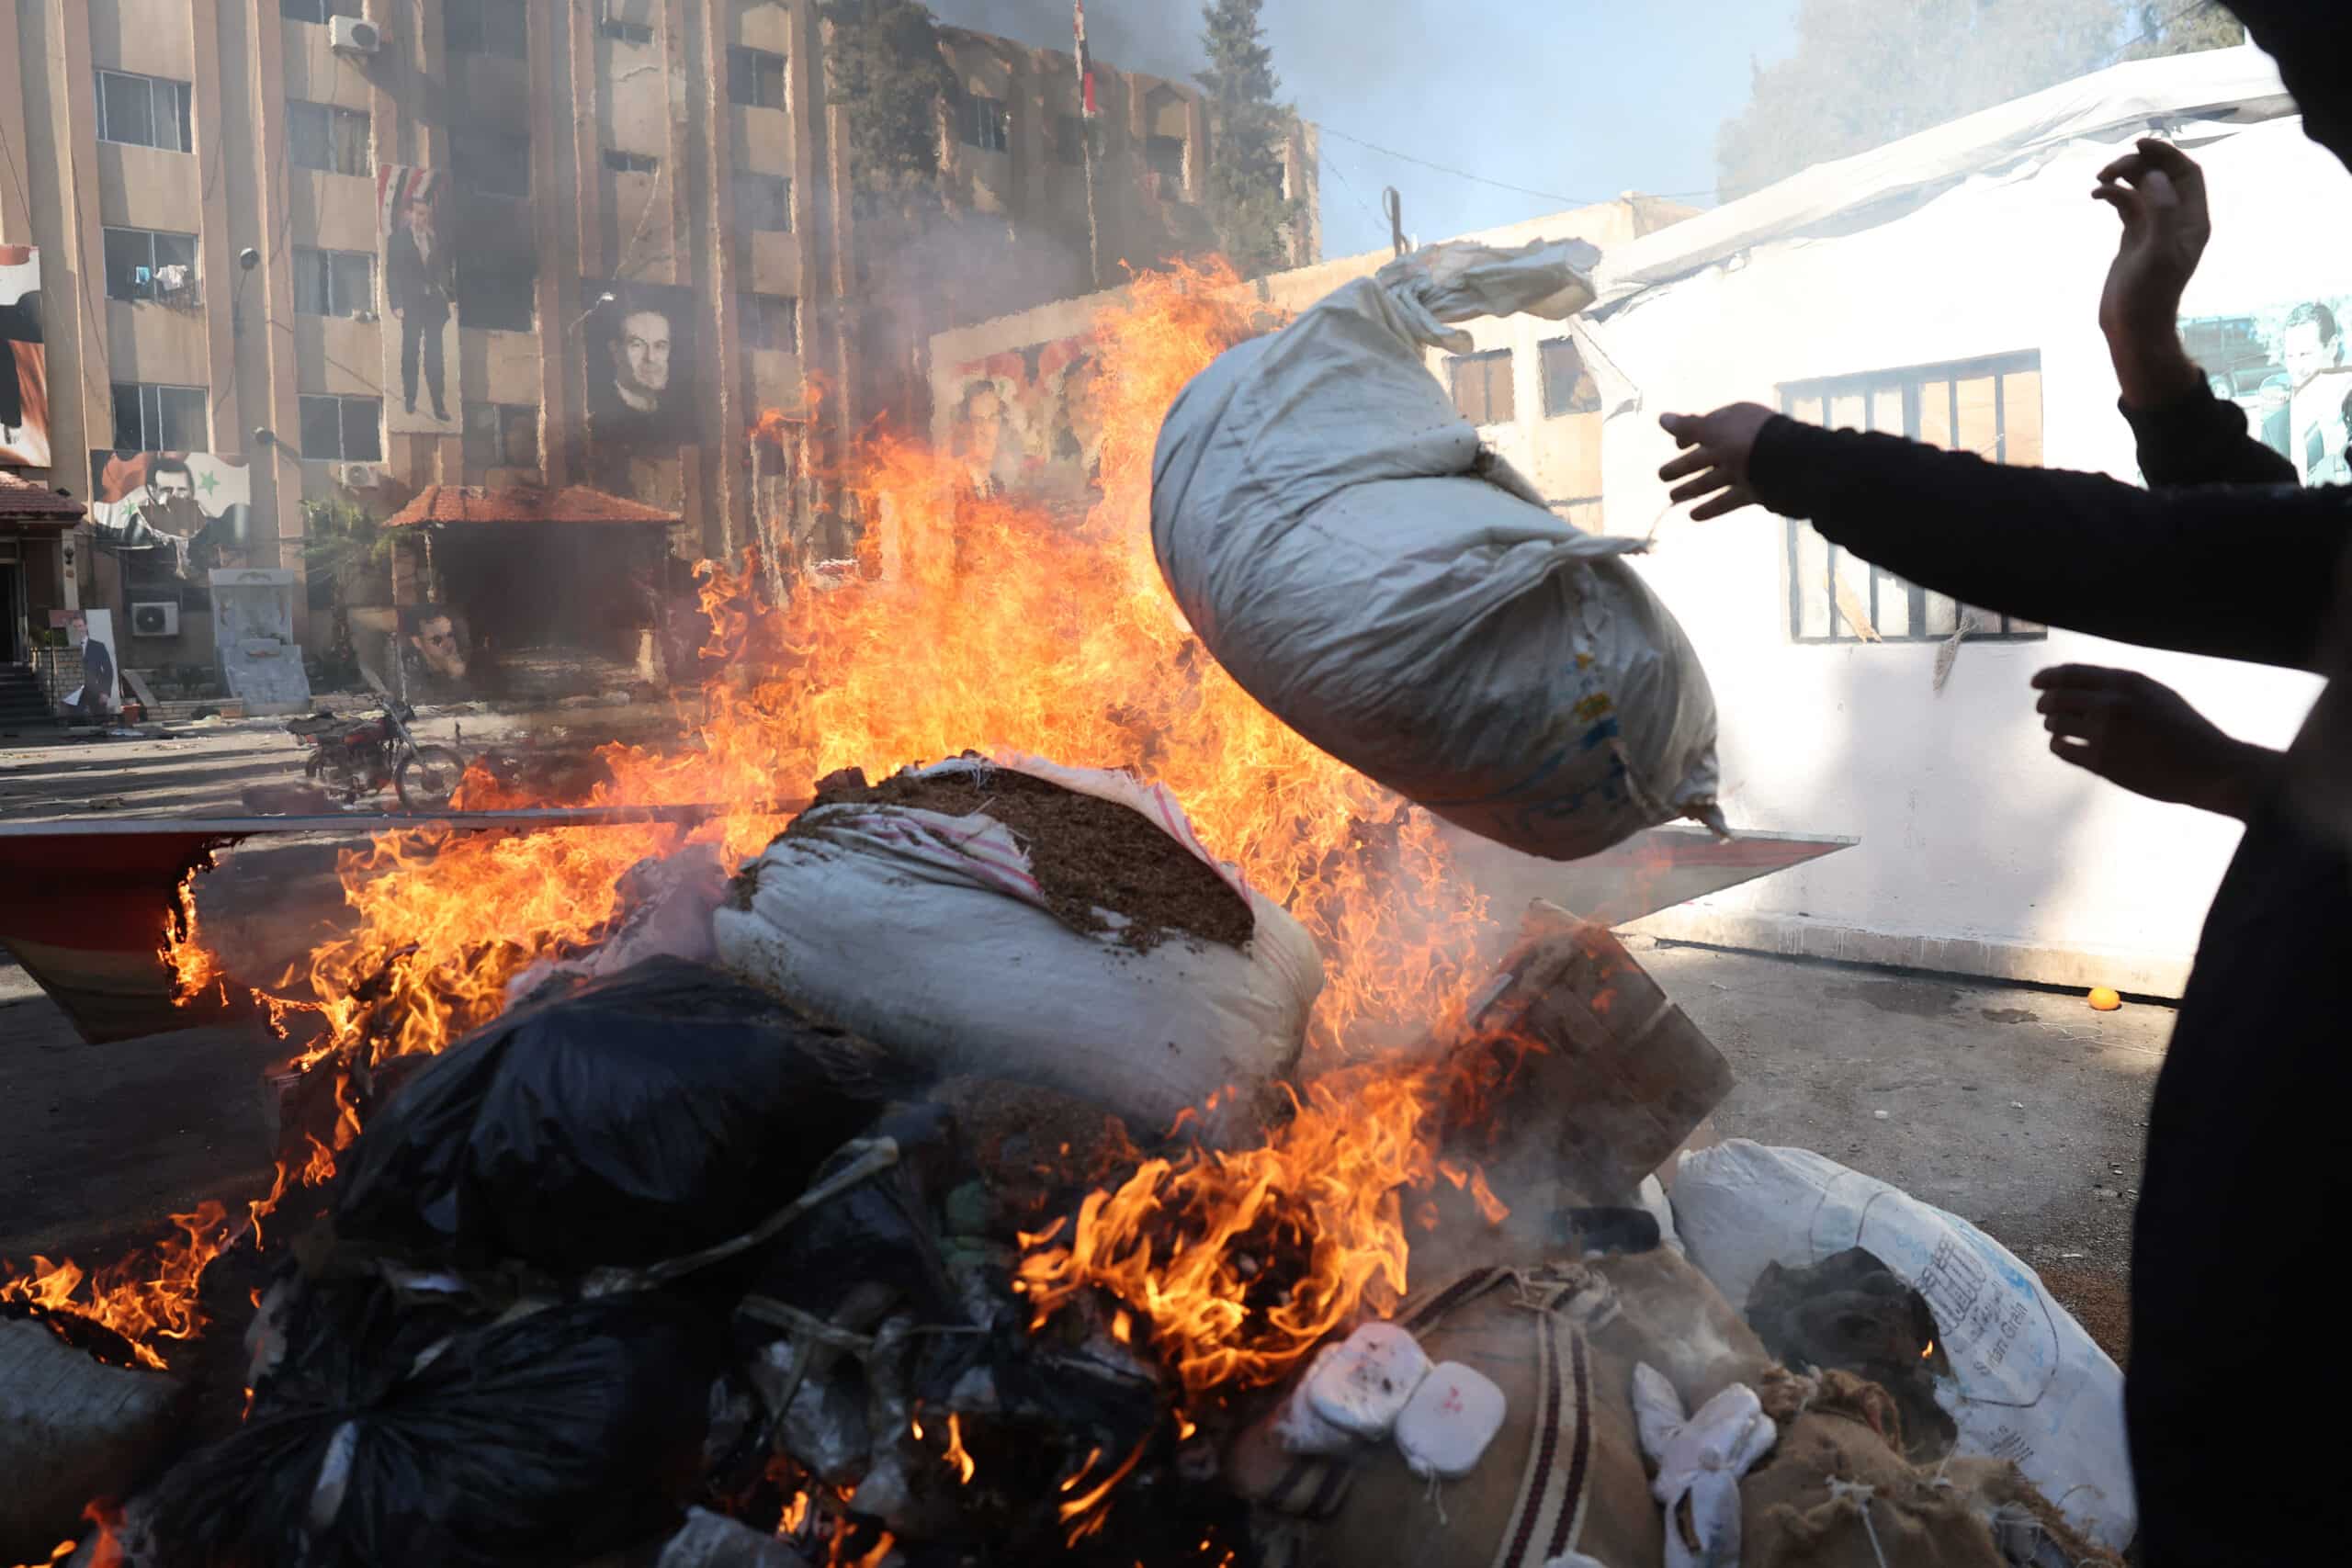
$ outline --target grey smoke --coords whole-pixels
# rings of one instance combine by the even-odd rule
[[[1099,64],[1186,81],[1203,63],[1200,9],[1189,0],[1096,0],[1088,14],[1090,49]],[[1069,51],[1073,44],[1073,9],[1067,0],[933,0],[932,9],[942,23],[1011,38],[1030,46]]]

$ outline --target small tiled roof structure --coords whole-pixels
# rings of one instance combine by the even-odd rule
[[[385,523],[388,528],[457,524],[490,525],[527,523],[676,525],[679,515],[585,487],[573,486],[557,490],[524,487],[435,486],[428,486]]]
[[[40,525],[69,528],[81,523],[86,514],[83,504],[45,486],[0,471],[0,525]]]

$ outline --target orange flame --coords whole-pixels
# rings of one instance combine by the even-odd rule
[[[187,1340],[201,1326],[196,1298],[202,1271],[226,1243],[224,1205],[209,1200],[191,1213],[171,1216],[183,1236],[161,1244],[144,1265],[135,1258],[90,1274],[70,1260],[59,1263],[36,1256],[29,1274],[14,1274],[0,1282],[0,1301],[23,1302],[46,1312],[69,1314],[93,1320],[128,1339],[141,1365],[159,1371],[166,1365],[152,1343],[156,1339]]]
[[[641,859],[708,840],[732,860],[756,853],[785,823],[775,804],[806,798],[819,777],[855,765],[874,776],[974,748],[1030,752],[1079,767],[1128,767],[1174,791],[1206,844],[1317,937],[1329,971],[1311,1032],[1322,1061],[1351,1059],[1460,1011],[1487,910],[1457,874],[1433,821],[1315,748],[1255,702],[1202,651],[1164,590],[1149,544],[1150,467],[1162,415],[1186,383],[1223,350],[1263,329],[1252,295],[1219,263],[1142,276],[1094,321],[1092,350],[1120,373],[1097,378],[1102,494],[1083,522],[973,489],[965,464],[902,439],[878,439],[842,476],[875,578],[767,605],[750,561],[740,573],[706,564],[703,600],[713,624],[693,743],[667,753],[613,744],[593,805],[729,803],[732,811],[693,831],[656,824],[512,834],[423,829],[384,834],[338,864],[355,928],[298,965],[309,998],[264,1002],[316,1009],[325,1031],[302,1065],[437,1052],[501,1013],[509,982],[534,962],[579,951],[609,930],[620,875]],[[1177,1356],[1190,1387],[1229,1375],[1263,1382],[1367,1301],[1376,1306],[1404,1288],[1407,1250],[1395,1190],[1428,1171],[1414,1134],[1425,1086],[1411,1077],[1317,1086],[1275,1146],[1250,1156],[1156,1162],[1091,1202],[1068,1249],[1026,1259],[1025,1279],[1041,1313],[1091,1281],[1114,1291]],[[1204,1239],[1241,1240],[1270,1227],[1317,1258],[1294,1301],[1261,1306]],[[166,943],[177,975],[207,975],[192,919]],[[511,804],[478,772],[462,785],[459,805]],[[304,1183],[331,1177],[334,1153],[314,1144]],[[345,1148],[358,1126],[348,1100],[333,1146]],[[1192,1239],[1166,1237],[1171,1214]]]
[[[203,865],[188,869],[177,886],[165,939],[159,954],[173,973],[172,997],[175,1005],[187,1006],[205,992],[216,988],[224,1005],[228,999],[225,974],[215,954],[200,941],[194,888]]]

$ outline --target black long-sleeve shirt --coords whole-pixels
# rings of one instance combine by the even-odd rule
[[[2293,1438],[2310,1418],[2352,1404],[2352,1367],[2332,1333],[2331,1253],[2352,1187],[2335,1118],[2352,1097],[2352,1029],[2332,987],[2352,955],[2352,862],[2274,804],[2256,815],[2211,908],[2150,1111],[2143,1190],[2135,1221],[2128,1416],[2146,1568],[2334,1561],[2342,1554],[2331,1518],[2343,1468],[2331,1445]],[[1886,437],[1772,422],[1758,440],[1750,472],[1758,498],[1865,558],[1972,604],[2122,641],[2291,667],[2312,668],[2352,524],[2352,490],[2296,491],[2292,466],[2248,436],[2243,412],[2202,389],[2173,407],[2132,417],[2151,492],[2093,475],[2006,468]]]

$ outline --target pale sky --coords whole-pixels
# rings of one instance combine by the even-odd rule
[[[1323,125],[1325,253],[1334,256],[1379,248],[1389,241],[1379,196],[1391,184],[1402,192],[1408,232],[1424,242],[1636,190],[1712,204],[1716,127],[1747,103],[1751,59],[1774,60],[1792,48],[1796,0],[1686,0],[1672,6],[1589,0],[1267,0],[1263,20],[1285,93],[1306,117]],[[1089,0],[1090,39],[1098,59],[1117,66],[1176,75],[1198,65],[1199,6],[1195,0]],[[932,0],[940,20],[1068,50],[1071,38],[1066,0]],[[1520,195],[1373,152],[1347,136],[1509,185],[1551,195]]]

